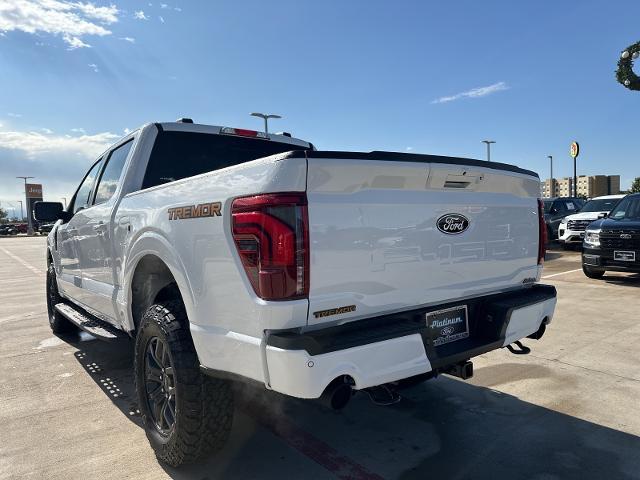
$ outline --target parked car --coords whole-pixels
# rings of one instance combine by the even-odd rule
[[[549,242],[558,238],[558,230],[561,220],[568,215],[578,212],[584,203],[583,199],[572,197],[558,197],[554,198],[547,198],[543,199],[544,207],[544,217],[547,229],[547,239]]]
[[[0,235],[17,235],[18,231],[14,226],[10,224],[0,225]]]
[[[28,224],[26,223],[17,223],[19,224],[14,224],[13,226],[17,231],[17,233],[22,233],[26,234],[28,231]]]
[[[48,234],[53,228],[55,224],[56,223],[45,223],[39,225],[37,231],[41,234]]]
[[[398,386],[425,380],[445,373],[468,379],[473,373],[471,358],[505,346],[518,354],[529,352],[518,340],[528,337],[540,340],[555,311],[556,289],[540,283],[545,247],[545,227],[537,174],[511,165],[451,157],[383,152],[316,151],[311,143],[288,136],[233,128],[182,122],[146,124],[111,147],[90,167],[65,211],[60,203],[36,202],[36,218],[41,222],[58,220],[47,241],[47,305],[51,329],[58,334],[79,327],[104,340],[135,337],[134,376],[142,424],[159,459],[176,466],[223,447],[229,434],[234,408],[229,379],[256,381],[267,389],[303,399],[320,399],[334,408],[343,408],[356,391],[366,390],[381,403],[394,403]]]
[[[561,221],[558,228],[558,240],[560,244],[566,247],[570,245],[582,245],[585,231],[587,226],[592,222],[608,214],[625,195],[621,194],[619,195],[610,195],[597,197],[587,201],[582,207],[578,213],[566,216]]]
[[[0,235],[16,235],[19,233],[23,233],[20,224],[16,224],[10,223],[12,224],[6,224],[1,227],[0,228]],[[26,229],[25,228],[24,233],[26,233]]]
[[[606,271],[635,272],[640,272],[640,194],[631,194],[622,199],[605,218],[593,222],[587,227],[583,244],[582,263],[583,273],[590,278],[602,278]]]

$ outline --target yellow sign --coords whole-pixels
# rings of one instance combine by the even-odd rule
[[[578,142],[573,142],[570,147],[570,153],[571,157],[576,158],[579,154],[579,146]]]

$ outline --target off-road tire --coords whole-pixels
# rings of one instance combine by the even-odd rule
[[[605,272],[605,270],[604,269],[594,268],[583,265],[582,268],[584,274],[589,278],[596,279],[600,279],[604,276]]]
[[[209,377],[201,373],[197,356],[189,330],[188,321],[184,307],[180,301],[167,301],[148,308],[141,321],[137,335],[135,347],[134,376],[139,408],[147,437],[159,460],[175,467],[201,459],[222,448],[228,439],[231,429],[234,411],[232,390],[228,381]],[[154,420],[147,393],[147,388],[152,388],[152,384],[145,380],[146,363],[148,352],[147,347],[154,338],[160,339],[167,346],[175,388],[175,413],[174,422],[168,433],[163,433]]]
[[[54,308],[56,304],[64,302],[59,294],[57,285],[55,269],[52,261],[48,266],[46,278],[46,290],[47,308],[49,324],[51,329],[54,334],[62,334],[76,331],[78,327],[63,316]]]

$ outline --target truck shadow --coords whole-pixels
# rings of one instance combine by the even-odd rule
[[[640,287],[640,274],[618,274],[611,272],[607,272],[603,278],[604,281],[609,284],[636,288]]]
[[[438,476],[442,478],[594,478],[637,479],[640,471],[640,438],[635,436],[535,405],[484,386],[477,386],[447,377],[439,378],[403,391],[403,401],[391,407],[380,407],[371,403],[366,394],[357,394],[343,412],[333,412],[314,402],[301,401],[247,385],[236,386],[236,413],[231,439],[222,451],[203,462],[178,469],[162,466],[168,476],[176,479],[261,478],[336,478],[373,479],[387,478],[418,479]],[[96,384],[121,412],[135,424],[141,427],[133,381],[133,342],[107,343],[70,338],[68,342],[78,348],[75,357]],[[489,370],[496,367],[500,376],[506,376],[515,366],[489,366],[478,370],[478,379],[488,378]],[[539,378],[552,372],[532,369],[515,379]]]

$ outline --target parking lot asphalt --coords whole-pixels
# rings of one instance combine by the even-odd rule
[[[51,333],[46,319],[44,238],[0,238],[0,426],[0,478],[95,479],[149,478],[204,479],[287,479],[474,478],[546,479],[575,478],[611,479],[640,478],[640,322],[640,275],[610,273],[602,280],[587,279],[581,272],[578,251],[549,250],[542,281],[558,287],[558,305],[554,319],[541,341],[526,340],[533,353],[519,357],[503,349],[475,358],[475,376],[469,382],[443,376],[404,391],[402,402],[390,407],[375,406],[364,394],[358,394],[342,413],[330,411],[313,402],[305,402],[249,387],[239,387],[236,396],[238,403],[231,440],[224,450],[202,463],[176,470],[159,464],[140,425],[133,388],[131,343],[106,344],[84,334],[58,338]]]

